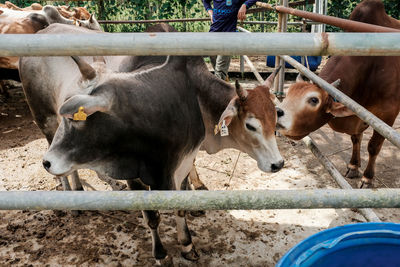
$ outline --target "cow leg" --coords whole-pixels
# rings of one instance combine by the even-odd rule
[[[359,188],[372,188],[372,180],[374,176],[375,172],[375,167],[376,159],[380,151],[382,146],[385,139],[380,134],[375,131],[374,130],[373,135],[368,144],[368,148],[369,156],[368,164],[365,170],[362,178],[359,185]]]
[[[156,265],[165,266],[173,265],[172,264],[172,260],[173,259],[168,256],[167,252],[163,246],[160,238],[159,235],[158,227],[160,222],[160,215],[158,211],[148,210],[144,211],[142,211],[143,217],[144,219],[151,231],[152,239],[152,254],[156,261]]]
[[[108,175],[103,175],[97,172],[96,173],[99,179],[105,182],[110,185],[113,191],[118,191],[122,190],[126,188],[126,185],[114,179],[107,176]],[[132,189],[130,190],[134,190],[136,189]]]
[[[188,180],[189,179],[188,183],[188,188],[186,189],[195,190],[208,190],[208,189],[202,182],[199,178],[195,165],[193,163],[193,166],[189,174]],[[195,211],[190,211],[190,215],[197,217],[203,216],[205,215],[205,211],[203,210],[199,210]]]
[[[197,172],[195,165],[193,163],[193,166],[189,174],[189,180],[190,188],[193,190],[208,190],[208,189],[200,179]]]
[[[178,241],[181,246],[181,255],[186,259],[192,261],[196,261],[199,259],[199,255],[195,249],[194,244],[193,246],[191,235],[188,228],[186,220],[186,211],[180,210],[175,212],[176,221],[177,229]],[[187,186],[187,183],[188,177],[182,182],[181,189],[181,190],[185,190]]]
[[[2,98],[7,99],[8,99],[10,95],[9,94],[7,90],[6,86],[3,80],[0,80],[0,93]]]
[[[68,180],[67,176],[61,176],[57,178],[61,179],[60,180],[62,185],[63,191],[71,191],[71,187]]]
[[[74,171],[71,176],[71,178],[72,190],[77,191],[83,191],[83,187],[82,185],[77,171]]]
[[[352,156],[350,161],[347,167],[347,171],[345,175],[345,177],[350,178],[359,178],[360,176],[359,168],[361,165],[360,154],[361,142],[363,134],[364,133],[359,133],[361,134],[357,134],[351,135],[352,144],[353,144]]]
[[[152,240],[152,254],[156,261],[156,265],[163,266],[173,266],[172,258],[168,256],[167,252],[163,246],[160,238],[158,228],[160,221],[160,212],[153,210],[146,210],[142,211],[143,217],[146,223],[151,230]],[[140,179],[132,179],[127,181],[128,187],[130,190],[149,190],[148,186],[142,183]]]

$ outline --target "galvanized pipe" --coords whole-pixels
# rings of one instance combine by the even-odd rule
[[[259,73],[251,61],[248,56],[244,55],[243,56],[243,57],[247,64],[248,65],[255,76],[258,82],[261,84],[265,81],[264,80]]]
[[[0,210],[120,210],[249,210],[274,209],[305,209],[328,208],[400,208],[400,189],[365,189],[355,190],[333,189],[315,189],[313,190],[257,190],[219,191],[91,191],[87,192],[75,191],[7,191],[0,192]]]
[[[146,24],[168,22],[180,23],[189,22],[201,22],[210,21],[210,18],[194,18],[192,19],[174,19],[152,20],[99,20],[98,22],[101,24]],[[244,21],[240,23],[247,24],[251,24],[272,25],[277,25],[278,23],[279,22],[269,21]],[[304,24],[301,22],[288,22],[288,25],[293,26],[300,26]],[[308,20],[304,22],[307,24],[322,24],[319,22],[315,22]]]
[[[247,65],[248,65],[255,76],[258,82],[261,84],[265,81],[264,80],[259,73],[252,62],[251,61],[248,56],[244,55],[242,55],[240,59],[241,59],[240,64],[241,62],[241,72],[242,70],[242,58],[246,61]],[[238,30],[243,32],[250,33],[252,33],[251,32],[239,26],[238,25]],[[244,71],[243,69],[243,71],[242,74]]]
[[[276,68],[280,67],[280,71],[278,72],[274,82],[275,94],[280,101],[282,101],[284,94],[283,90],[285,77],[285,64],[284,60],[279,57],[281,56],[276,56],[275,59],[275,68]],[[287,32],[287,21],[288,17],[287,14],[282,13],[278,13],[278,27],[277,31],[280,32]],[[288,4],[288,0],[280,0],[279,3],[287,8]]]
[[[344,178],[329,159],[321,152],[311,137],[308,136],[302,139],[305,144],[328,172],[335,180],[341,188],[349,190],[353,189],[351,186]],[[371,222],[379,222],[381,221],[374,211],[368,208],[359,209],[359,211],[367,220]]]
[[[103,24],[146,24],[161,23],[182,22],[195,22],[210,21],[210,18],[187,18],[183,19],[167,19],[147,20],[98,20],[98,23]]]
[[[315,21],[334,26],[341,28],[347,31],[354,32],[400,32],[400,30],[366,23],[344,19],[325,15],[317,14],[310,12],[295,9],[287,7],[279,6],[273,6],[269,4],[261,2],[256,2],[257,6],[266,8],[267,9],[276,11],[280,13],[290,14]]]
[[[175,32],[173,33],[131,33],[67,34],[2,34],[0,40],[0,56],[59,56],[82,55],[92,56],[97,55],[221,55],[261,55],[265,54],[274,55],[288,54],[295,55],[353,55],[400,56],[400,34],[388,33],[331,33],[327,34],[293,33],[254,33],[243,38],[239,33],[181,33]]]
[[[300,72],[322,88],[326,91],[338,101],[343,104],[350,109],[361,119],[366,122],[371,126],[384,137],[400,149],[400,134],[395,130],[384,122],[378,118],[366,109],[357,103],[345,94],[321,78],[289,56],[286,55],[281,57],[294,67]]]

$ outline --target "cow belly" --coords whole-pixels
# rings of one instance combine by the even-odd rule
[[[175,190],[181,190],[181,185],[183,181],[187,176],[192,168],[196,156],[199,150],[200,146],[198,146],[193,150],[189,153],[184,156],[176,170],[175,170],[173,179],[174,179]]]

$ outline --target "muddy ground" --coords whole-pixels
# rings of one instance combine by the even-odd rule
[[[151,243],[150,232],[144,224],[140,211],[85,211],[75,217],[69,212],[37,211],[0,211],[0,266],[146,266],[152,266],[154,261],[151,255]],[[361,215],[348,209],[321,209],[315,210],[214,211],[208,211],[204,217],[188,217],[188,225],[192,232],[193,241],[201,257],[197,264],[182,259],[176,240],[176,233],[174,217],[171,211],[163,211],[160,229],[162,239],[176,266],[219,266],[228,264],[232,266],[273,266],[286,251],[303,239],[321,230],[340,225],[366,221]],[[200,177],[210,190],[261,189],[288,189],[337,188],[336,184],[328,174],[302,143],[296,143],[278,136],[278,144],[286,163],[284,169],[274,174],[266,174],[257,169],[256,162],[246,155],[235,150],[226,150],[214,155],[199,154],[196,162]],[[59,190],[59,182],[45,171],[41,165],[42,157],[47,148],[47,143],[34,123],[20,88],[10,89],[11,98],[0,105],[0,190]],[[351,152],[350,138],[325,128],[312,134],[324,152],[343,173]],[[377,172],[376,187],[399,187],[400,162],[398,149],[386,141],[377,162]],[[84,170],[80,172],[86,190],[111,190],[110,186],[98,179],[93,172]],[[383,221],[400,222],[400,211],[393,209],[375,210]],[[366,144],[368,138],[364,138],[362,150],[362,168],[365,168],[367,159]],[[394,126],[400,128],[399,119]],[[369,129],[367,136],[372,135]],[[355,185],[356,181],[349,181]]]

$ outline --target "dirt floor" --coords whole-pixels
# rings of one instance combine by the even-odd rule
[[[75,217],[70,212],[36,211],[0,211],[0,266],[146,266],[152,266],[154,261],[151,255],[151,243],[150,232],[145,225],[140,212],[112,211],[85,211]],[[229,266],[272,266],[295,244],[318,231],[340,225],[366,221],[361,215],[348,209],[320,209],[314,210],[213,211],[208,211],[204,217],[189,217],[188,224],[192,232],[193,241],[201,257],[197,263],[192,263],[183,259],[176,241],[175,219],[171,211],[163,211],[160,229],[162,239],[176,266],[219,266],[229,264]],[[246,155],[235,150],[225,150],[215,155],[199,154],[196,162],[200,177],[210,190],[263,189],[287,189],[334,188],[338,187],[329,175],[302,143],[296,143],[278,136],[278,145],[286,163],[284,168],[276,174],[266,174],[257,169],[256,162]],[[59,182],[42,168],[42,157],[47,148],[47,143],[32,120],[20,88],[10,89],[11,98],[0,105],[0,190],[59,190]],[[312,134],[325,153],[343,173],[351,152],[350,137],[332,132],[329,128],[325,127]],[[400,162],[398,149],[386,141],[377,162],[376,187],[399,187]],[[93,172],[85,170],[80,172],[86,190],[111,190],[110,186],[97,178]],[[400,210],[390,209],[375,210],[383,221],[400,222]],[[370,129],[364,139],[362,149],[363,169],[367,161],[366,143],[371,133]],[[395,124],[396,129],[400,129],[400,119]],[[121,188],[124,186],[120,183],[113,188]],[[251,87],[252,82],[246,81],[247,87]]]

